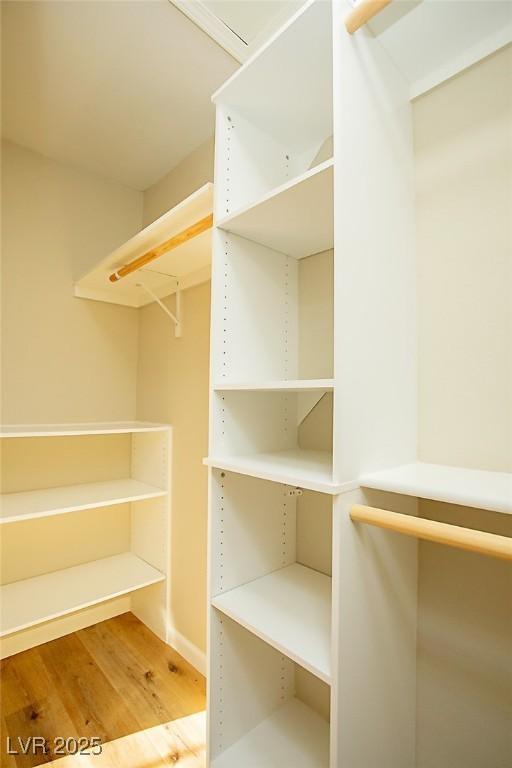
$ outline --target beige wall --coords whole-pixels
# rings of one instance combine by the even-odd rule
[[[137,310],[76,299],[73,295],[73,273],[83,272],[87,267],[140,228],[142,211],[142,193],[57,163],[10,143],[3,143],[2,151],[2,419],[5,423],[113,420],[131,419],[136,415]]]
[[[512,279],[512,132],[512,45],[417,100],[414,105],[414,136],[417,165],[416,183],[419,280],[419,376],[420,384],[419,443],[421,460],[492,470],[512,471],[512,303],[511,299]]]
[[[512,92],[512,46],[485,60],[415,101],[413,111],[415,140],[419,283],[419,453],[421,460],[501,471],[512,470]],[[418,714],[418,768],[500,768],[512,762],[512,610],[512,571],[506,563],[423,543],[419,546]],[[424,516],[512,535],[512,517],[423,501],[419,506]]]
[[[172,170],[144,192],[143,213],[144,225],[149,224],[172,207],[199,188],[208,181],[213,181],[214,153],[214,138],[212,137],[197,148]]]
[[[172,622],[176,633],[201,651],[206,650],[206,559],[207,537],[207,469],[201,464],[208,451],[208,407],[210,308],[210,282],[183,292],[184,330],[182,338],[176,339],[169,320],[159,307],[153,304],[140,310],[137,414],[139,418],[170,422],[173,426],[172,522],[171,541],[171,578]],[[147,224],[206,182],[213,180],[213,140],[203,145],[163,179],[144,193],[144,223]],[[175,298],[170,297],[166,301],[173,309]]]
[[[142,215],[142,194],[82,171],[63,166],[11,143],[2,143],[2,422],[13,423],[119,420],[135,418],[138,318],[136,310],[76,299],[73,295],[73,277],[139,229]],[[130,505],[123,505],[2,526],[0,581],[10,582],[130,549]],[[128,476],[130,471],[130,436],[107,437],[9,440],[2,447],[2,490],[6,492]],[[129,609],[129,598],[122,598],[3,640],[2,646],[6,655],[89,623]]]

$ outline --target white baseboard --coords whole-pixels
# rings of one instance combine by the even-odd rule
[[[130,596],[128,595],[105,602],[32,627],[2,638],[0,643],[1,649],[0,655],[2,659],[53,640],[130,611]]]
[[[206,653],[200,649],[174,628],[170,627],[168,633],[168,644],[182,656],[203,675],[206,676],[207,665],[206,660]]]

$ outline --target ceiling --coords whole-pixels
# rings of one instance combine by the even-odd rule
[[[139,190],[146,189],[165,174],[211,135],[214,129],[214,113],[209,96],[240,66],[229,54],[167,0],[110,1],[96,0],[23,2],[10,0],[2,3],[2,135],[8,139],[59,161],[88,169]]]

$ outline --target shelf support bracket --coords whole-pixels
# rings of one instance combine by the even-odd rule
[[[147,292],[173,322],[175,327],[175,338],[181,338],[183,329],[182,326],[182,294],[178,281],[178,286],[176,292],[176,315],[172,312],[150,288],[140,281],[137,285]]]

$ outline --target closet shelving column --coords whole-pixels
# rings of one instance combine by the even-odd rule
[[[350,519],[353,507],[375,507],[417,519],[419,497],[510,513],[510,474],[418,463],[417,447],[416,274],[411,100],[509,42],[510,15],[505,3],[447,3],[391,4],[378,21],[350,36],[344,23],[350,6],[342,0],[307,3],[214,97],[217,109],[215,230],[214,234],[210,451],[209,765],[215,768],[352,768],[410,768],[420,762],[416,736],[417,694],[421,656],[417,652],[419,597],[418,541]]]
[[[341,490],[333,464],[333,403],[336,393],[333,364],[333,246],[334,242],[332,128],[332,4],[314,1],[305,5],[266,45],[233,76],[214,97],[217,111],[215,198],[212,277],[212,352],[209,459],[210,475],[209,572],[209,765],[219,768],[283,768],[326,768],[330,765],[331,633],[332,549],[331,535],[333,496]]]
[[[4,486],[10,490],[0,496],[0,525],[4,531],[9,530],[5,540],[13,546],[23,567],[15,569],[17,576],[0,586],[2,657],[7,656],[95,622],[102,618],[130,609],[159,636],[167,641],[169,608],[168,555],[171,428],[167,425],[140,422],[1,426],[0,439],[15,442],[5,446]],[[69,531],[69,527],[60,528],[66,516],[122,505],[126,506],[128,531],[120,530],[124,538],[129,535],[129,550],[124,552],[112,538],[113,531],[109,528],[110,556],[105,556],[103,542],[98,542],[98,558],[85,561],[79,545],[73,553],[59,551],[61,530]],[[44,526],[51,523],[55,544],[50,571],[43,570],[44,557],[33,564],[24,552],[26,525],[36,525],[39,535],[47,536]],[[93,476],[104,478],[108,473],[91,454],[100,448],[96,439],[108,441],[109,435],[116,441],[100,451],[102,457],[111,449],[112,479],[91,480]],[[49,463],[52,482],[64,476],[67,482],[48,488],[33,488],[43,462]],[[123,597],[129,602],[110,603],[103,613],[95,613],[94,608]],[[122,463],[128,463],[127,476],[118,477]],[[68,484],[74,472],[76,483]],[[23,472],[18,465],[20,458],[23,462]],[[12,562],[4,569],[8,575]]]

